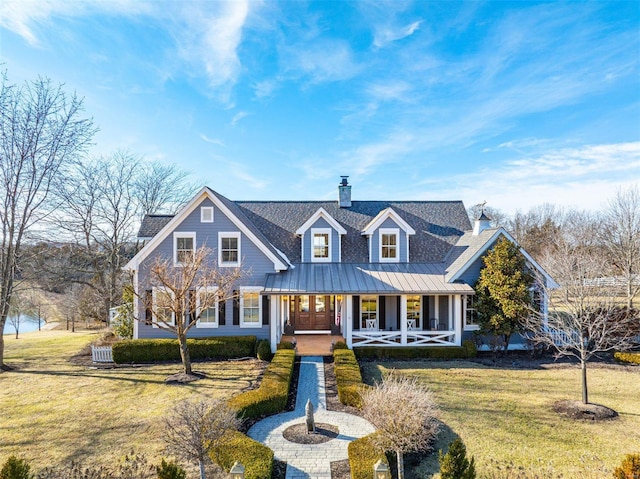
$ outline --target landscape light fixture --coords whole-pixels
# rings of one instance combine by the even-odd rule
[[[242,464],[237,461],[236,460],[230,470],[231,479],[244,479],[244,474],[245,468]]]
[[[374,479],[389,479],[389,470],[388,466],[380,459],[375,463],[374,468]]]

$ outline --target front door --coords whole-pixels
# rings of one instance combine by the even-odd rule
[[[327,296],[304,295],[300,296],[295,296],[291,302],[291,315],[295,330],[330,330],[334,314],[334,296]]]

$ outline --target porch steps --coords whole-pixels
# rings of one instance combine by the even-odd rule
[[[343,336],[326,334],[301,334],[299,335],[282,335],[282,341],[287,341],[291,342],[295,337],[296,345],[296,354],[299,356],[328,356],[332,355],[332,342],[344,341]]]

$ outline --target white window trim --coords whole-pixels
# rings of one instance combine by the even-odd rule
[[[240,318],[239,325],[242,328],[262,328],[262,299],[260,295],[258,295],[258,319],[257,323],[250,322],[245,324],[244,319],[244,293],[259,293],[264,289],[260,287],[240,287],[239,314]]]
[[[480,325],[476,324],[467,324],[467,297],[474,297],[470,295],[468,296],[462,296],[462,310],[463,322],[464,328],[463,326],[464,331],[476,331],[480,330]],[[473,308],[476,310],[476,316],[477,314],[477,308]]]
[[[173,232],[173,257],[175,266],[181,266],[184,264],[178,261],[177,246],[177,242],[179,238],[191,238],[193,241],[193,254],[195,257],[195,251],[197,247],[196,242],[196,232]]]
[[[156,297],[159,292],[171,294],[172,299],[174,295],[172,291],[171,291],[166,288],[158,287],[154,287],[152,290],[152,328],[160,328],[159,324],[169,326],[175,326],[176,324],[175,312],[171,311],[171,322],[167,323],[163,321],[158,321],[156,313],[156,307],[157,301]]]
[[[380,297],[375,295],[360,295],[360,328],[366,330],[379,330],[379,324],[380,310],[379,312],[380,304]],[[371,329],[367,328],[362,328],[363,322],[363,314],[364,310],[363,305],[364,298],[368,299],[375,298],[376,304],[376,311],[375,328]]]
[[[203,206],[200,208],[201,216],[201,223],[213,223],[214,221],[214,207],[212,206]],[[210,216],[210,219],[206,218],[207,215]]]
[[[311,262],[332,262],[332,234],[333,230],[330,228],[311,228],[311,240],[310,244],[311,254]],[[314,238],[316,234],[328,234],[328,254],[327,258],[321,258],[315,257]]]
[[[241,264],[241,232],[218,232],[218,266],[223,267],[239,267]],[[238,261],[234,262],[222,262],[222,238],[236,238],[238,241]]]
[[[378,256],[379,262],[384,263],[396,263],[400,262],[400,228],[379,228],[379,241]],[[382,238],[384,234],[389,235],[396,235],[396,258],[382,258],[382,250],[383,246],[382,242]]]
[[[220,301],[216,300],[213,306],[214,312],[215,322],[201,322],[200,317],[200,293],[205,292],[215,293],[218,288],[216,287],[208,287],[206,288],[201,288],[196,291],[196,313],[198,317],[196,324],[196,328],[218,328],[219,324],[219,302]]]

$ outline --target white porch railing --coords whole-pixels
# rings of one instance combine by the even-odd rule
[[[407,331],[407,343],[402,345],[401,338],[401,331],[380,331],[356,330],[352,332],[352,341],[353,347],[370,346],[403,346],[408,345],[412,346],[429,345],[434,346],[438,345],[443,346],[455,346],[455,331]]]
[[[98,363],[113,363],[112,347],[110,346],[99,347],[91,346],[92,354],[92,361]]]

